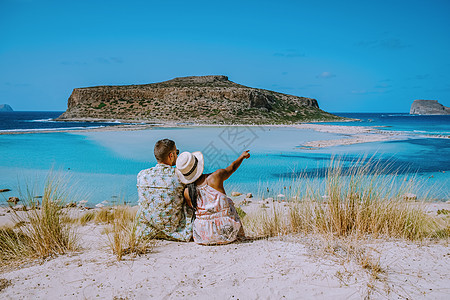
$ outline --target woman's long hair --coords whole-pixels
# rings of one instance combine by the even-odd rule
[[[192,207],[195,209],[197,209],[197,199],[198,195],[196,183],[194,181],[193,183],[187,184],[187,185],[189,196],[191,200]]]

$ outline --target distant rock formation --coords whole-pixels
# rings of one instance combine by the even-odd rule
[[[0,104],[0,112],[11,112],[14,110],[7,104]]]
[[[68,100],[68,109],[56,120],[65,121],[82,121],[89,120],[94,121],[115,120],[154,123],[165,123],[169,122],[184,123],[243,124],[256,124],[293,123],[301,121],[320,120],[337,120],[341,118],[321,110],[318,105],[317,100],[248,87],[229,81],[227,76],[192,76],[177,78],[164,82],[141,85],[115,86],[100,86],[74,89]]]
[[[429,115],[450,115],[450,107],[446,107],[441,104],[436,100],[416,100],[411,104],[410,114]]]

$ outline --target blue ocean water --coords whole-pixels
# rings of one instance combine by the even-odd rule
[[[25,131],[48,130],[59,130],[63,129],[66,130],[73,129],[94,128],[117,125],[117,123],[107,122],[68,122],[52,121],[64,112],[59,112],[29,111],[31,112],[23,111],[15,111],[13,112],[0,112],[0,132],[16,132]]]
[[[251,149],[251,158],[244,161],[238,171],[225,182],[226,192],[237,191],[273,196],[286,191],[292,183],[291,178],[300,175],[321,178],[332,160],[337,156],[347,168],[362,156],[373,157],[377,161],[389,165],[385,176],[395,176],[399,182],[411,177],[417,177],[434,199],[450,200],[450,138],[424,138],[422,134],[443,134],[449,131],[450,119],[441,117],[419,118],[395,114],[346,114],[346,116],[361,119],[362,121],[337,124],[353,126],[389,126],[389,130],[409,131],[410,135],[401,140],[332,147],[314,150],[301,149],[302,144],[314,140],[340,139],[343,135],[296,129],[291,127],[216,127],[154,128],[136,131],[78,132],[54,132],[50,134],[0,134],[0,189],[8,188],[13,191],[0,194],[0,204],[10,196],[15,196],[28,185],[37,185],[37,194],[50,170],[69,177],[71,188],[92,205],[104,200],[137,203],[136,176],[140,170],[151,167],[156,163],[153,153],[154,142],[162,138],[174,139],[180,151],[202,151],[205,156],[205,173],[228,165],[244,150]],[[45,117],[50,118],[60,114],[56,112]]]
[[[450,115],[412,115],[405,113],[334,113],[337,115],[349,118],[359,119],[361,121],[349,122],[344,125],[355,126],[376,126],[383,130],[405,131],[407,132],[428,134],[433,135],[450,135]],[[328,123],[329,124],[341,125],[343,124],[339,122]]]

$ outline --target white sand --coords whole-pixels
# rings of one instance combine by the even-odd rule
[[[0,277],[11,281],[11,285],[0,292],[0,299],[115,299],[174,299],[192,297],[204,299],[362,299],[368,295],[374,299],[450,299],[450,249],[448,243],[416,243],[401,241],[370,240],[356,246],[365,251],[373,261],[379,261],[383,271],[376,279],[353,258],[346,253],[341,240],[324,241],[321,236],[289,236],[264,240],[257,240],[220,246],[201,246],[194,243],[185,243],[158,241],[152,252],[136,258],[126,256],[118,263],[107,245],[107,237],[101,232],[104,226],[91,223],[79,228],[81,251],[27,264],[20,268],[2,272]],[[429,213],[435,213],[436,208],[449,207],[449,203],[438,203],[431,208]],[[328,249],[334,249],[333,254]]]
[[[375,127],[355,126],[330,125],[314,124],[301,124],[294,127],[301,129],[312,129],[319,132],[334,133],[339,134],[343,138],[327,140],[316,140],[303,144],[304,149],[322,148],[334,146],[348,145],[372,142],[376,142],[405,139],[410,138],[407,133],[395,131],[382,131]]]
[[[401,131],[389,131],[383,130],[378,127],[358,126],[332,125],[319,124],[302,124],[292,126],[299,129],[311,129],[317,132],[321,132],[338,134],[343,137],[338,139],[318,140],[311,141],[303,144],[304,148],[302,149],[307,149],[322,148],[336,146],[376,142],[399,140],[404,140],[414,138],[450,138],[448,135],[421,135],[409,132]]]

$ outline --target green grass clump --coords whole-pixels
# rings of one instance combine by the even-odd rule
[[[93,107],[96,109],[100,109],[106,106],[107,105],[103,102],[101,102],[97,107]]]
[[[241,219],[242,219],[247,215],[245,211],[240,207],[236,207],[236,210],[240,218]]]

